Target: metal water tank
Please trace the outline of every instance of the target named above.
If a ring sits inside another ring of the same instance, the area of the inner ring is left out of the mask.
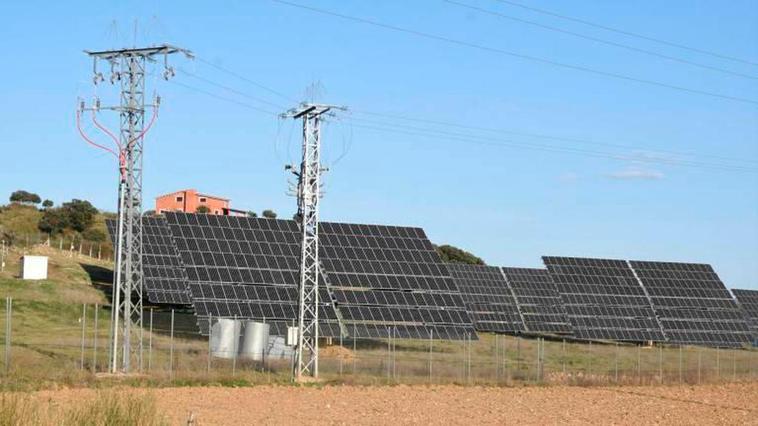
[[[211,328],[211,351],[213,356],[218,358],[233,359],[239,347],[240,327],[240,321],[224,318],[215,320]]]
[[[242,342],[239,353],[241,357],[258,361],[263,360],[266,354],[268,347],[270,326],[269,324],[252,321],[246,321],[244,325],[243,336]]]

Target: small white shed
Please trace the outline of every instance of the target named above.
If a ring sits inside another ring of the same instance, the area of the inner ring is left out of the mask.
[[[38,256],[26,255],[22,257],[21,274],[22,279],[27,280],[42,280],[47,279],[48,261],[48,256]]]

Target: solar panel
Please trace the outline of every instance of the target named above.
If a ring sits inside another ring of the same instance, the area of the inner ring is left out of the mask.
[[[586,339],[595,339],[639,342],[648,341],[664,341],[665,338],[645,292],[628,263],[623,260],[556,257],[546,256],[543,260],[563,302],[575,336]]]
[[[532,333],[547,333],[570,334],[572,330],[562,301],[554,283],[547,270],[541,269],[504,267],[502,271],[512,291],[524,321],[526,330]]]
[[[190,294],[202,333],[207,333],[207,318],[236,318],[270,323],[272,335],[285,335],[287,325],[294,325],[297,318],[299,263],[299,235],[297,226],[294,221],[258,218],[178,213],[166,213],[166,220],[171,230],[187,274]],[[319,335],[326,337],[338,337],[340,333],[337,317],[330,295],[323,288],[319,294]]]
[[[649,295],[654,310],[659,318],[668,341],[681,344],[694,344],[725,347],[739,347],[750,343],[751,337],[747,322],[731,295],[710,265],[666,262],[632,261],[630,263]]]
[[[738,304],[742,309],[746,316],[753,333],[754,342],[758,343],[758,290],[751,290],[733,289],[732,292],[735,297]]]
[[[457,340],[468,338],[477,339],[462,297],[447,268],[436,253],[432,245],[421,228],[322,222],[320,226],[320,257],[323,267],[322,280],[330,290],[346,332],[357,337],[385,337],[389,334],[405,338],[428,338]]]
[[[187,285],[187,278],[180,257],[173,240],[172,234],[163,216],[146,216],[142,218],[143,226],[142,238],[143,242],[143,286],[149,302],[157,304],[174,304],[187,305],[191,303]],[[106,225],[114,247],[116,246],[117,230],[117,220],[107,220]]]
[[[355,334],[359,337],[385,337],[390,333],[397,337],[412,337],[448,339],[461,339],[474,332],[460,295],[447,270],[421,229],[390,226],[320,223],[320,335],[327,337]],[[295,221],[177,213],[167,213],[166,217],[186,269],[191,297],[202,330],[206,332],[208,317],[233,317],[265,321],[272,324],[272,334],[284,334],[286,325],[293,324],[297,317],[297,288],[299,280],[300,234]]]
[[[510,333],[527,331],[524,325],[524,319],[519,311],[512,291],[499,268],[491,266],[460,264],[449,264],[448,268],[462,294],[468,310],[474,322],[475,328],[480,331]]]

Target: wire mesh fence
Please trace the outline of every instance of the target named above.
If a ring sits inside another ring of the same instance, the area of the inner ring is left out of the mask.
[[[23,250],[41,246],[57,250],[64,253],[69,257],[78,257],[85,256],[104,261],[112,261],[113,257],[113,247],[108,241],[90,241],[78,235],[72,235],[37,233],[29,234],[17,235],[12,239],[2,239],[1,243],[2,249],[7,251],[12,247]]]
[[[758,380],[758,352],[754,349],[722,349],[688,346],[652,346],[615,343],[579,342],[557,338],[530,338],[518,336],[484,334],[457,341],[399,339],[390,327],[384,339],[321,339],[318,372],[323,381],[338,383],[367,384],[448,384],[472,385],[555,384],[580,385],[622,385],[693,384]],[[7,298],[2,308],[3,351],[1,384],[7,389],[26,384],[57,382],[71,383],[97,380],[109,371],[111,310],[109,306],[30,301]],[[269,336],[264,349],[243,349],[245,326],[233,328],[232,344],[224,346],[213,337],[200,335],[192,312],[148,309],[144,314],[144,330],[134,330],[132,362],[133,371],[140,380],[179,383],[189,381],[209,383],[225,380],[253,383],[288,382],[292,368],[293,352],[282,337]],[[124,355],[118,354],[118,363]]]

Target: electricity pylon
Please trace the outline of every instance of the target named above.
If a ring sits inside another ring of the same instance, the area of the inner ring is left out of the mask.
[[[119,177],[118,224],[115,252],[113,302],[109,370],[114,373],[120,370],[126,373],[130,372],[132,354],[136,355],[141,370],[142,366],[143,272],[142,258],[143,248],[142,225],[142,190],[143,138],[156,118],[159,104],[159,97],[150,105],[145,105],[145,74],[147,62],[156,62],[157,57],[163,56],[164,69],[163,76],[166,80],[175,75],[173,68],[168,65],[168,56],[177,53],[182,53],[191,58],[191,51],[168,45],[161,45],[152,47],[131,48],[103,51],[85,51],[93,60],[94,85],[105,80],[97,67],[99,61],[106,61],[110,67],[110,83],[120,85],[120,102],[118,106],[100,107],[98,100],[92,109],[93,115],[101,109],[119,112],[120,128],[118,139],[95,121],[96,125],[111,136],[118,147]],[[145,128],[145,107],[153,107],[153,117]],[[132,325],[138,330],[138,349],[132,347]],[[120,369],[118,361],[120,352],[122,359]]]
[[[306,376],[318,377],[319,295],[318,216],[322,166],[320,160],[321,136],[320,130],[322,118],[325,114],[332,114],[332,110],[345,110],[346,108],[332,105],[304,103],[280,116],[284,118],[303,119],[302,159],[299,172],[292,171],[298,178],[297,196],[298,202],[298,219],[300,223],[301,239],[301,249],[298,308],[298,330],[295,362],[293,368],[293,379],[300,382]]]

